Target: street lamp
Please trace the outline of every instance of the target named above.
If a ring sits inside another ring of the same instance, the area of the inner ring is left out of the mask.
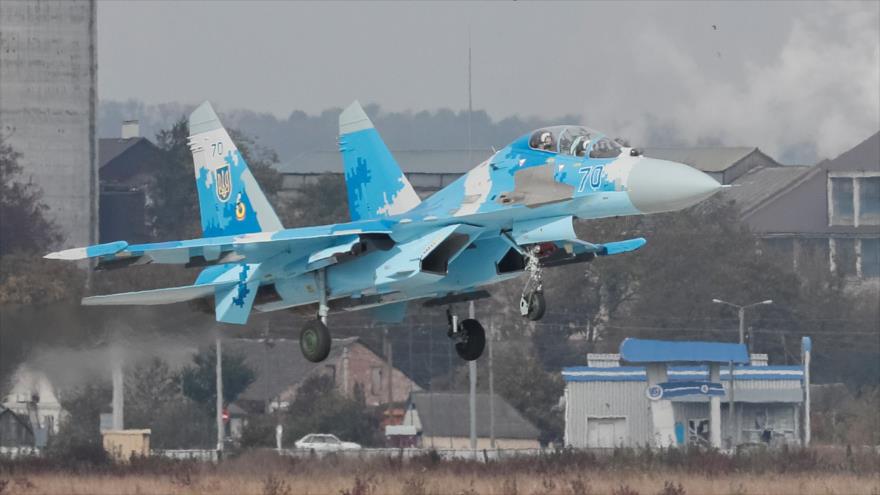
[[[739,325],[739,343],[744,344],[744,331],[745,327],[744,323],[745,309],[760,305],[768,305],[773,304],[773,300],[770,299],[746,305],[738,305],[715,298],[711,301],[716,304],[724,304],[738,309]],[[729,423],[733,426],[735,414],[735,401],[734,397],[735,393],[735,372],[732,360],[729,364],[730,381],[729,392]],[[731,439],[734,445],[738,445],[740,440],[740,427],[736,426],[735,430],[736,432],[733,438]]]
[[[735,308],[738,310],[739,324],[739,343],[744,344],[744,329],[745,331],[744,323],[745,309],[760,305],[768,305],[773,304],[773,300],[771,299],[766,300],[745,305],[739,305],[718,299],[712,299],[712,303],[728,305]]]

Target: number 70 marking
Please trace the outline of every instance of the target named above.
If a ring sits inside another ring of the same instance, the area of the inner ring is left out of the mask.
[[[583,192],[586,188],[588,180],[592,190],[600,187],[602,182],[602,173],[604,166],[602,165],[598,165],[594,167],[590,166],[583,167],[578,170],[581,177],[579,183],[578,192]]]

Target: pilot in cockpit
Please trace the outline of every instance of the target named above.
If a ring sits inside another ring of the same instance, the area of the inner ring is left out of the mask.
[[[572,154],[577,157],[582,157],[586,156],[587,148],[589,144],[589,139],[585,136],[579,136],[572,148]]]
[[[555,151],[555,147],[552,132],[546,131],[541,134],[539,144],[539,149],[547,151]]]

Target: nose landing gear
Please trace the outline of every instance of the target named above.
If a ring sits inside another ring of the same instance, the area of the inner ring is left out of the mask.
[[[532,321],[540,320],[543,317],[546,310],[546,302],[543,294],[542,273],[542,269],[538,258],[540,247],[536,245],[533,249],[526,251],[527,262],[525,268],[529,278],[526,282],[520,301],[520,314],[524,317]]]

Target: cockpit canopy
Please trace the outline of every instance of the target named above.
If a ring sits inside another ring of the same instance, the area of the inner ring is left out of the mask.
[[[529,138],[529,146],[534,149],[544,151],[579,157],[602,158],[610,158],[617,157],[621,152],[621,146],[615,141],[606,137],[600,132],[581,126],[555,126],[535,130]]]

